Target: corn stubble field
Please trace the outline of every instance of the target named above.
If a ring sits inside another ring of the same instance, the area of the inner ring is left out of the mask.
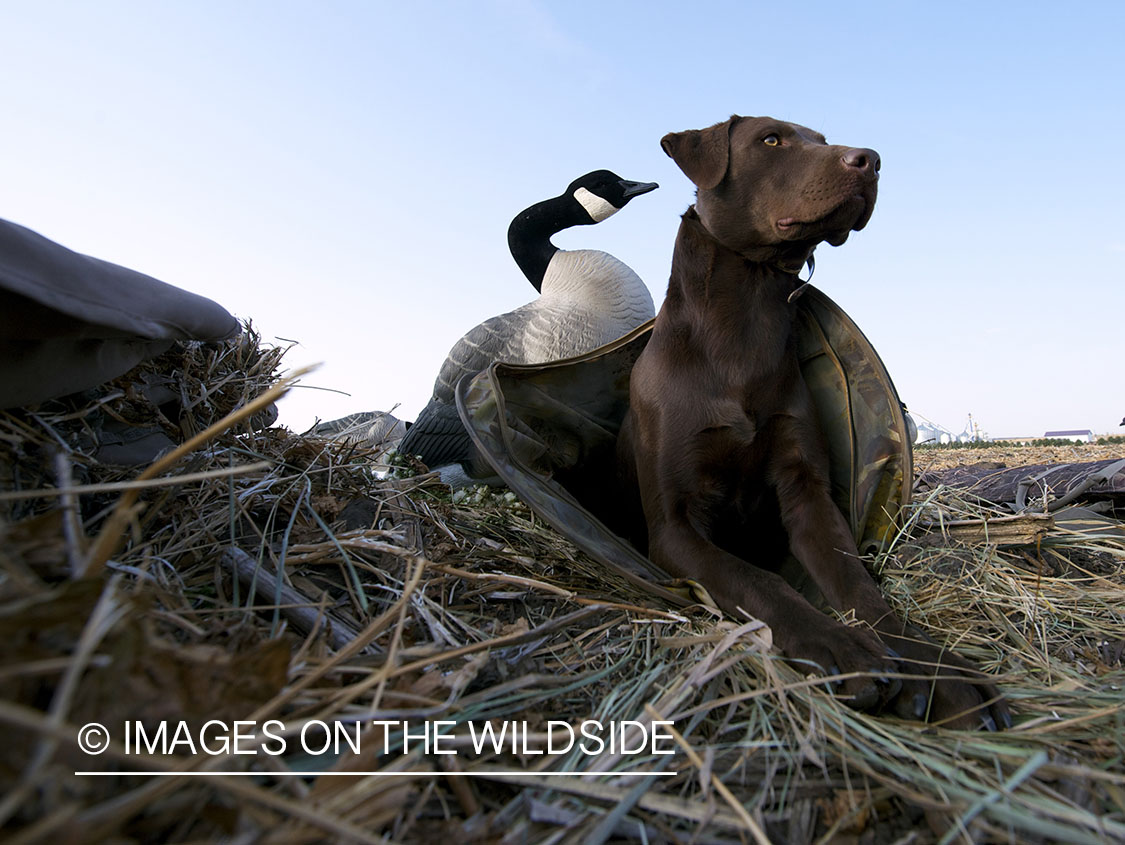
[[[961,448],[933,447],[920,447],[914,451],[915,472],[947,469],[955,467],[983,463],[987,463],[1011,467],[1036,464],[1088,462],[1109,459],[1119,459],[1125,455],[1125,443],[1111,442],[1084,443],[1047,445],[1017,445],[1001,443]]]
[[[151,412],[125,385],[81,407],[56,405],[0,414],[4,498],[0,502],[0,724],[0,834],[10,841],[227,842],[782,842],[1104,842],[1125,840],[1125,542],[1109,523],[1077,531],[1044,524],[1009,544],[944,529],[1007,515],[954,489],[921,485],[891,548],[868,564],[898,612],[996,677],[1010,700],[1016,726],[1003,733],[968,733],[855,712],[770,649],[769,631],[753,621],[725,619],[706,607],[673,610],[591,561],[504,492],[478,490],[457,499],[429,473],[380,481],[371,470],[372,451],[250,422],[254,399],[277,383],[281,352],[261,347],[252,331],[223,347],[185,346],[146,366],[176,380],[186,409],[168,428],[206,435],[138,485],[138,470],[99,465],[76,444],[99,413],[129,421]],[[269,747],[260,736],[239,754],[127,747],[119,726],[129,724],[154,737],[162,722],[195,737],[209,720],[283,724],[285,734]],[[671,721],[661,753],[543,753],[551,722],[634,722],[634,733]],[[1119,445],[918,451],[918,471],[991,460],[1011,465],[1123,457]],[[303,725],[360,727],[361,749],[311,754],[295,741]],[[371,722],[449,723],[445,755],[415,739],[403,755],[401,731]],[[484,726],[524,725],[524,745],[474,751],[471,733]],[[93,721],[110,727],[109,750],[93,758],[76,745],[77,729]]]

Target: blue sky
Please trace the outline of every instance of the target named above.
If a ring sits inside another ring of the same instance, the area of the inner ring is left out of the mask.
[[[662,184],[604,223],[562,233],[559,246],[603,248],[630,264],[662,301],[678,217],[692,200],[692,186],[658,147],[664,133],[714,124],[733,113],[774,115],[819,129],[833,142],[876,148],[884,160],[879,202],[870,225],[840,249],[820,248],[815,282],[846,309],[875,344],[911,409],[959,432],[969,413],[992,435],[1038,434],[1059,427],[1116,433],[1125,408],[1125,202],[1124,4],[1116,3],[640,3],[479,0],[472,3],[294,2],[0,2],[0,214],[65,244],[211,297],[273,338],[298,340],[287,363],[326,362],[320,370],[282,404],[282,421],[295,428],[354,411],[392,408],[409,420],[427,401],[437,369],[454,340],[478,321],[521,304],[535,295],[507,253],[505,233],[512,216],[590,170],[606,166],[626,178]]]

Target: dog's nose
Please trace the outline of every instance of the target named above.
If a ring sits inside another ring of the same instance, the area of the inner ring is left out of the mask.
[[[841,158],[846,167],[858,169],[862,171],[873,171],[877,173],[880,169],[881,165],[881,161],[878,153],[871,149],[859,148],[853,148],[846,151]]]

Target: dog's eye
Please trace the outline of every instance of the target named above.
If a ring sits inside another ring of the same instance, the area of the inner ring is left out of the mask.
[[[769,146],[776,146],[780,143],[780,139],[778,135],[773,132],[762,139],[763,143]]]

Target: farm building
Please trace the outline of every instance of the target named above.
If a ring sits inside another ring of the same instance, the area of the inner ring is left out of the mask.
[[[1061,430],[1059,431],[1047,431],[1043,436],[1048,439],[1064,439],[1076,442],[1093,442],[1095,438],[1092,430]]]
[[[954,435],[947,429],[940,425],[927,420],[923,420],[916,423],[917,432],[914,443],[919,444],[926,443],[935,444],[947,444],[953,441]]]

